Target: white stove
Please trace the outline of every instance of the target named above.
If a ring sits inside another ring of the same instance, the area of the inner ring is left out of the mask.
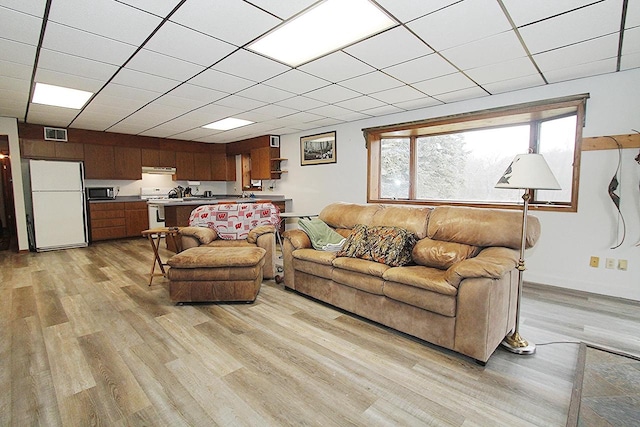
[[[146,188],[142,187],[140,191],[140,196],[142,200],[147,200],[148,204],[149,228],[165,227],[164,204],[176,201],[181,201],[181,198],[169,198],[169,192],[173,190],[173,188]]]

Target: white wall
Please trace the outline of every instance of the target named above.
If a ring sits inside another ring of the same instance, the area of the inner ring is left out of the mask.
[[[335,201],[366,203],[367,154],[362,128],[398,123],[564,96],[588,93],[586,124],[583,130],[583,137],[633,133],[632,129],[640,129],[640,69],[571,81],[388,116],[322,128],[281,137],[281,156],[290,159],[281,166],[288,171],[277,184],[277,192],[293,198],[293,212],[318,212],[326,205]],[[627,224],[627,237],[622,246],[616,250],[609,249],[616,241],[616,212],[607,192],[608,185],[617,168],[618,152],[614,150],[587,152],[582,154],[578,213],[536,212],[542,223],[542,235],[536,247],[527,253],[527,270],[524,280],[636,300],[640,300],[640,248],[634,245],[640,241],[640,197],[638,189],[640,178],[640,167],[633,159],[638,153],[637,149],[623,150],[622,178],[620,187],[623,213]],[[299,137],[333,130],[337,131],[337,164],[300,166]],[[628,271],[604,269],[605,258],[628,259]],[[591,255],[600,256],[600,268],[588,267]]]

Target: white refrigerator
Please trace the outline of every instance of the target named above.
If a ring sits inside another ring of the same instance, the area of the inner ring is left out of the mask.
[[[87,226],[83,174],[83,166],[81,162],[30,160],[29,166],[32,201],[34,241],[34,245],[37,251],[42,251],[87,246]]]

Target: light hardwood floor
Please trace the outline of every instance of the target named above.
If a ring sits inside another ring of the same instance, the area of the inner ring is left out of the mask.
[[[212,304],[175,306],[168,300],[167,281],[160,277],[147,287],[152,252],[145,239],[97,243],[85,248],[35,254],[0,253],[0,426],[110,426],[317,425],[560,426],[565,425],[579,345],[568,343],[540,345],[534,356],[517,356],[498,349],[484,368],[467,358],[411,338],[287,291],[273,281],[265,281],[255,304]],[[640,323],[638,305],[599,297],[575,295],[529,286],[523,300],[522,335],[538,343],[586,340],[640,355]]]

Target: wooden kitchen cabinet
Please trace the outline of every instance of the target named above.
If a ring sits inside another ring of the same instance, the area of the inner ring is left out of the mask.
[[[96,241],[114,239],[128,237],[140,237],[143,231],[149,228],[148,213],[147,203],[143,201],[135,201],[131,202],[90,202],[89,207],[90,227],[91,241]]]
[[[210,159],[210,155],[207,153],[194,153],[194,175],[192,179],[199,181],[211,181],[211,175],[212,167]]]
[[[114,179],[116,174],[115,161],[115,147],[107,145],[85,144],[84,148],[85,178],[90,179]]]
[[[141,152],[142,166],[157,167],[176,167],[176,156],[175,152],[167,150],[151,149],[142,149]]]
[[[210,157],[211,159],[211,181],[235,181],[235,156],[228,156],[224,153],[212,153]],[[230,171],[232,165],[232,174]],[[230,180],[230,175],[232,177]]]
[[[250,175],[252,180],[267,180],[271,179],[271,160],[270,147],[266,146],[268,147],[264,147],[253,149],[252,148],[250,152],[251,164],[251,168]]]
[[[192,180],[195,173],[194,157],[194,153],[190,152],[175,152],[176,162],[176,180]]]
[[[142,202],[130,202],[124,203],[125,223],[127,237],[132,237],[141,236],[142,231],[149,229],[149,224],[148,207],[147,202],[140,201]]]
[[[126,237],[127,234],[126,225],[124,203],[120,202],[111,202],[97,203],[89,203],[90,219],[90,231],[91,241],[107,240]]]
[[[84,160],[84,145],[82,144],[54,141],[22,139],[20,140],[21,152],[22,158],[37,159],[79,160]]]
[[[110,178],[116,179],[139,180],[142,178],[142,174],[141,169],[142,165],[141,158],[141,149],[139,148],[115,146],[114,151],[115,166],[114,169],[115,175]]]

